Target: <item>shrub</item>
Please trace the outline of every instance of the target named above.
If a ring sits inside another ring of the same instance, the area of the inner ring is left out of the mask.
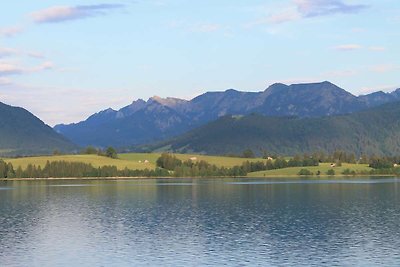
[[[368,165],[372,168],[377,169],[389,169],[393,167],[393,163],[390,161],[384,158],[375,158],[377,159],[372,159],[370,165]]]
[[[355,175],[356,173],[354,170],[346,169],[341,173],[344,175]]]
[[[176,158],[177,157],[173,155],[168,153],[162,153],[162,155],[158,158],[156,162],[157,166],[158,167],[173,171],[176,167],[178,167],[182,166],[182,161]]]
[[[244,158],[255,158],[255,156],[254,152],[250,149],[245,149],[247,150],[243,151],[242,156]]]
[[[313,174],[310,170],[306,169],[301,169],[298,173],[298,175],[307,176],[313,175]]]
[[[113,159],[117,159],[118,157],[116,150],[112,147],[108,147],[106,150],[106,154],[105,152],[106,157],[113,158]]]
[[[333,169],[329,169],[326,174],[332,176],[336,175],[335,174],[335,171]]]

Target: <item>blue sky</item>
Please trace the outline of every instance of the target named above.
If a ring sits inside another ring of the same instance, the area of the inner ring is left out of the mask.
[[[357,0],[248,0],[244,1],[218,0],[189,1],[185,0],[160,0],[82,1],[21,0],[3,2],[0,15],[0,102],[25,107],[50,125],[80,121],[95,112],[110,107],[117,109],[139,98],[146,99],[154,95],[165,97],[170,96],[189,99],[203,92],[233,88],[244,91],[261,91],[274,82],[292,83],[328,80],[357,95],[379,90],[389,91],[400,87],[399,75],[400,63],[400,2],[396,0],[365,1]]]

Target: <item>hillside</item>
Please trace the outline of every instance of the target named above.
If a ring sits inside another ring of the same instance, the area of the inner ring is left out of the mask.
[[[9,106],[0,102],[0,155],[20,155],[43,154],[49,154],[56,150],[67,152],[75,151],[78,148],[76,146],[61,135],[56,133],[52,128],[48,126],[28,111],[22,108]]]
[[[240,153],[244,150],[249,148],[258,153],[264,150],[282,155],[292,155],[299,153],[321,151],[332,152],[336,150],[342,150],[362,154],[373,154],[396,155],[400,154],[400,102],[394,102],[382,106],[351,114],[317,118],[275,117],[270,117],[254,114],[246,116],[226,116],[171,140],[151,146],[142,146],[141,149],[156,150],[169,150],[188,153],[224,154],[233,153]]]
[[[260,92],[242,92],[231,89],[221,92],[208,92],[196,97],[189,101],[175,98],[167,98],[153,97],[146,101],[140,99],[119,110],[107,109],[93,115],[86,120],[78,123],[66,125],[62,124],[55,126],[55,130],[81,146],[92,145],[105,147],[110,145],[120,147],[148,143],[158,141],[178,135],[226,115],[245,115],[256,113],[268,116],[282,116],[315,117],[352,113],[385,103],[400,100],[400,90],[390,93],[380,92],[358,97],[329,82],[294,84],[293,85],[275,84]]]

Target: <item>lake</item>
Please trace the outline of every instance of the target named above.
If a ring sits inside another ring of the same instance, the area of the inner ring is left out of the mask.
[[[0,266],[219,266],[223,265],[234,266],[400,266],[400,180],[392,178],[319,180],[278,178],[272,179],[169,179],[86,181],[77,180],[55,181],[14,181],[0,182]]]

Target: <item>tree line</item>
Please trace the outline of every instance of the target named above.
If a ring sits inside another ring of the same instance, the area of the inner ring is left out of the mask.
[[[188,160],[184,161],[178,159],[175,155],[167,153],[163,153],[158,159],[156,163],[158,167],[171,171],[173,175],[180,177],[185,176],[195,177],[198,176],[202,177],[213,176],[231,176],[229,177],[245,176],[250,172],[263,171],[267,170],[280,169],[288,167],[313,166],[318,166],[318,161],[312,158],[306,157],[294,160],[295,159],[286,160],[283,158],[278,157],[273,160],[261,161],[246,161],[239,165],[228,168],[226,167],[219,167],[213,164],[211,164],[203,160],[197,161]]]
[[[86,155],[96,155],[103,156],[115,159],[119,158],[118,157],[117,150],[113,147],[110,146],[105,149],[97,148],[93,146],[88,146],[80,150],[79,154]],[[63,155],[63,153],[57,149],[53,151],[53,155]]]
[[[382,156],[362,154],[358,155],[357,154],[344,151],[340,150],[337,150],[332,153],[327,153],[320,151],[310,153],[298,154],[294,155],[291,159],[296,162],[309,158],[317,161],[320,163],[334,163],[338,164],[342,163],[359,164],[370,164],[374,165],[377,161],[388,162],[393,164],[400,163],[400,156]],[[225,155],[231,157],[252,158],[256,158],[256,153],[250,149],[246,149],[240,154],[231,154]],[[269,158],[276,159],[281,157],[277,155],[270,153],[266,150],[261,150],[261,156],[265,159]]]
[[[167,170],[159,168],[154,169],[132,170],[127,168],[120,170],[115,166],[109,166],[95,167],[91,164],[80,162],[54,161],[47,161],[44,167],[29,164],[24,170],[20,166],[15,169],[11,163],[7,163],[0,159],[0,178],[66,178],[71,177],[78,178],[101,177],[159,177],[170,176],[170,174]]]

